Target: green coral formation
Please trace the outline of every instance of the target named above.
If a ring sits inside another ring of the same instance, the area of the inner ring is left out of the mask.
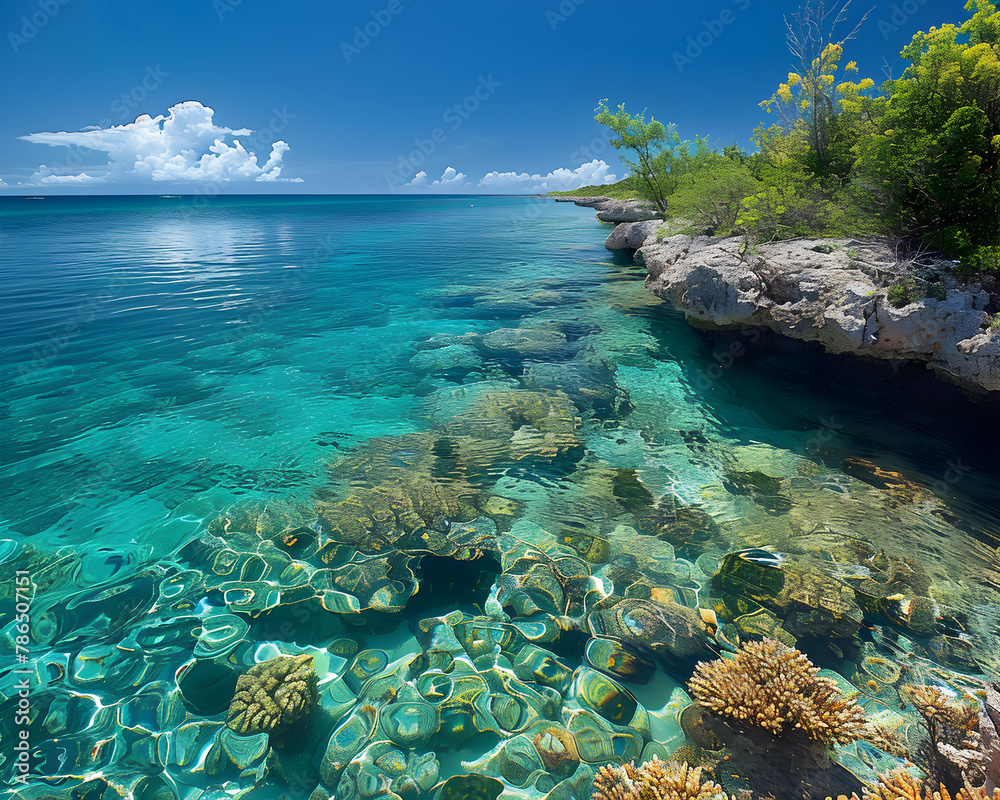
[[[317,676],[312,667],[313,657],[306,655],[291,657],[277,657],[259,664],[238,678],[235,695],[231,701],[227,715],[226,724],[232,730],[242,735],[258,733],[274,733],[305,719],[312,713],[318,703]]]

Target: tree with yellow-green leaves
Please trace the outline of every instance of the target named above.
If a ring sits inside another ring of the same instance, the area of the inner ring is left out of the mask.
[[[753,136],[758,151],[751,163],[753,177],[761,183],[754,195],[746,197],[736,225],[750,241],[760,241],[806,235],[855,235],[878,232],[876,219],[862,214],[853,196],[852,171],[857,156],[851,150],[858,136],[863,134],[862,115],[846,110],[841,101],[848,98],[865,98],[863,84],[837,83],[836,74],[841,67],[846,42],[855,37],[867,14],[842,36],[850,5],[849,1],[828,10],[821,0],[815,0],[785,19],[787,45],[793,58],[792,70],[771,97],[759,104],[769,113],[778,117],[777,123],[758,127]],[[844,67],[848,72],[858,71],[853,60]]]
[[[795,131],[807,137],[815,162],[815,171],[819,174],[826,172],[834,158],[832,147],[837,131],[838,98],[835,75],[844,52],[844,43],[854,38],[866,18],[867,14],[843,37],[838,38],[837,30],[846,20],[851,0],[827,12],[823,0],[802,7],[790,18],[785,18],[787,44],[793,59],[794,71],[789,72],[787,82],[781,84],[774,96],[760,104],[768,113],[776,110],[787,132]],[[854,61],[845,66],[847,70],[858,70]]]
[[[845,86],[845,107],[850,113],[874,120],[875,132],[858,140],[856,172],[870,185],[880,211],[894,230],[962,259],[963,272],[1000,268],[1000,11],[988,0],[968,0],[965,9],[974,13],[961,25],[947,24],[917,33],[900,55],[911,62],[900,78],[882,84],[882,99],[863,98],[861,84]]]

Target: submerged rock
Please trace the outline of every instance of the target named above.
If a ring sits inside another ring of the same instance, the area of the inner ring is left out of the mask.
[[[663,499],[646,515],[639,519],[638,530],[641,534],[650,535],[669,543],[680,553],[698,554],[708,548],[719,535],[720,528],[711,515],[699,507],[682,505],[673,496]]]
[[[983,752],[985,756],[983,767],[986,774],[986,791],[992,791],[1000,786],[1000,684],[991,681],[986,688],[986,696],[983,709],[980,713],[979,722],[979,728]]]
[[[886,491],[895,498],[903,502],[920,502],[933,498],[931,493],[907,479],[901,473],[886,470],[871,462],[860,458],[850,457],[843,461],[841,468],[844,473],[875,487]]]
[[[558,331],[534,328],[502,328],[483,336],[483,344],[487,349],[499,351],[511,351],[526,355],[546,353],[556,350],[566,345],[567,341],[566,335]]]
[[[294,657],[279,657],[260,663],[238,679],[235,695],[230,705],[226,723],[228,727],[240,734],[274,731],[288,726],[305,718],[311,714],[318,701],[316,673],[312,669],[313,656],[301,655]]]
[[[723,621],[734,621],[744,633],[760,632],[760,609],[768,611],[792,637],[823,636],[851,639],[859,632],[863,614],[850,587],[810,566],[759,550],[728,553],[722,560],[713,582],[724,603],[717,607]],[[772,629],[766,633],[774,637],[785,638]]]
[[[220,713],[228,708],[234,696],[238,682],[238,675],[233,668],[221,660],[201,659],[193,659],[180,667],[174,676],[179,690],[187,706],[193,713],[203,716],[210,716]]]
[[[660,656],[687,657],[703,651],[706,643],[704,623],[697,612],[675,603],[665,602],[661,603],[639,599],[623,599],[606,609],[593,612],[588,618],[588,624],[592,633],[596,636],[612,637],[633,646]]]
[[[474,347],[462,344],[454,344],[434,349],[423,350],[412,357],[409,363],[413,368],[425,371],[436,371],[454,369],[477,369],[482,366],[482,361]]]
[[[501,781],[481,775],[472,774],[468,775],[454,776],[443,782],[437,793],[433,796],[433,800],[475,800],[496,800],[503,793],[504,785]]]

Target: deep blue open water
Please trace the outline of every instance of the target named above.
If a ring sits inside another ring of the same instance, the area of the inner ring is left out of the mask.
[[[390,656],[417,650],[416,619],[454,611],[482,612],[492,578],[472,575],[468,597],[432,590],[448,582],[416,574],[401,600],[387,615],[375,601],[356,619],[303,577],[352,557],[319,558],[316,551],[352,520],[382,536],[479,526],[497,546],[479,562],[451,553],[457,571],[488,561],[507,570],[505,535],[549,553],[565,552],[594,574],[614,558],[626,558],[688,608],[722,609],[712,576],[728,552],[767,547],[837,581],[904,559],[928,579],[903,588],[903,610],[867,612],[858,633],[835,642],[822,625],[793,634],[812,659],[859,687],[873,658],[907,663],[903,680],[936,680],[958,694],[997,674],[1000,521],[996,405],[971,402],[915,367],[875,369],[801,349],[754,331],[735,332],[721,342],[693,329],[642,288],[643,272],[602,247],[608,231],[587,209],[530,197],[302,197],[0,199],[0,563],[31,576],[32,780],[40,786],[127,786],[138,796],[189,800],[206,786],[260,786],[303,797],[332,776],[321,767],[330,727],[353,711],[336,692],[357,648]],[[227,713],[178,698],[178,669],[208,657],[196,649],[211,616],[245,622],[231,649],[208,654],[235,674],[277,653],[334,653],[319,686],[328,723],[296,763],[297,784],[261,754],[244,758],[255,778],[233,762],[208,775]],[[665,721],[639,736],[634,754],[671,751],[686,741],[674,717],[691,667],[657,662],[657,678],[634,695]],[[481,729],[471,740],[438,732],[400,747],[401,754],[438,753],[441,780],[492,751],[503,739]],[[2,773],[10,781],[14,772],[15,590],[1,591],[4,633]],[[241,559],[252,549],[265,566],[243,569],[258,597],[242,607],[238,572],[221,581],[220,551]],[[849,458],[862,459],[905,478],[907,488],[893,492],[843,472]],[[540,640],[574,670],[581,665],[584,630]],[[506,772],[506,797],[541,797],[571,778],[543,775],[522,786]],[[292,597],[328,621],[283,629],[273,624]],[[660,523],[678,508],[695,508],[702,526],[692,537]],[[669,580],[651,568],[639,541],[668,543]],[[271,545],[283,532],[310,530],[319,538],[309,552]],[[147,628],[170,640],[139,655],[135,636]],[[924,628],[908,616],[915,596],[937,620]],[[751,351],[732,360],[724,352],[734,339]],[[887,687],[864,701],[888,709]],[[363,511],[328,510],[353,496]],[[577,683],[559,688],[569,710]],[[373,498],[393,496],[381,518]],[[471,770],[501,776],[494,763]],[[463,502],[439,499],[454,488]]]

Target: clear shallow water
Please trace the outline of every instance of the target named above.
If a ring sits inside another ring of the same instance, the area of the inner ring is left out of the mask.
[[[378,489],[433,457],[436,487],[497,497],[486,518],[537,546],[567,546],[594,557],[589,541],[605,542],[603,556],[646,557],[628,543],[660,509],[695,505],[718,526],[703,543],[668,537],[676,597],[710,596],[711,567],[727,550],[764,546],[798,554],[832,573],[848,569],[828,532],[919,562],[935,584],[936,601],[966,621],[979,665],[958,672],[998,671],[992,647],[997,629],[998,480],[989,443],[997,441],[995,406],[977,406],[946,390],[916,395],[907,369],[896,375],[820,358],[783,355],[779,346],[718,365],[724,346],[691,329],[641,288],[642,272],[602,248],[607,229],[582,208],[525,198],[240,197],[197,205],[190,199],[126,198],[0,199],[0,411],[5,437],[0,459],[0,536],[45,551],[60,548],[75,568],[49,569],[35,608],[48,620],[86,593],[123,585],[168,563],[196,568],[189,544],[222,518],[246,531],[239,509],[253,508],[257,535],[285,517],[318,528],[316,509]],[[98,626],[85,614],[35,648],[39,658],[62,652],[70,665],[87,642],[116,642],[167,612],[137,601],[138,615]],[[850,456],[874,462],[930,491],[900,499],[844,474],[839,465]],[[324,647],[341,634],[325,624],[310,634],[275,635],[276,619],[247,637]],[[406,653],[413,640],[380,640],[374,628],[362,646]],[[812,658],[844,673],[847,664],[814,643]],[[553,432],[549,442],[510,438],[520,426]],[[751,473],[780,481],[779,493],[749,489]],[[166,693],[184,654],[157,666]],[[579,429],[545,427],[551,415],[579,416]],[[934,651],[918,647],[899,656],[930,664]],[[525,396],[526,391],[550,398],[542,418]],[[651,709],[669,706],[669,689],[658,703],[636,689]],[[567,662],[578,665],[581,654],[565,644]],[[208,593],[207,605],[239,608]],[[97,730],[79,733],[82,742],[100,739]]]
[[[510,230],[524,202],[370,198],[223,201],[200,208],[182,199],[47,199],[6,204],[2,335],[8,445],[3,451],[4,517],[14,532],[75,544],[98,532],[107,542],[138,541],[168,552],[205,516],[244,496],[305,495],[333,452],[369,437],[415,430],[420,396],[433,386],[407,364],[420,342],[436,334],[488,331],[516,313],[476,311],[469,298],[439,299],[423,295],[463,281],[498,290],[511,281],[533,281],[547,275],[560,284],[581,247],[574,233],[588,222],[566,209],[524,232]],[[601,268],[586,264],[562,289],[569,300],[601,279]],[[550,237],[552,252],[539,251],[536,235]]]

